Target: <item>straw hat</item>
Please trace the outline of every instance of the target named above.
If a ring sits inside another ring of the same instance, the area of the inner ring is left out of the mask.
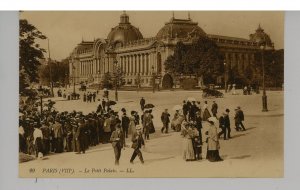
[[[142,128],[142,126],[140,125],[136,125],[136,130],[141,130]]]

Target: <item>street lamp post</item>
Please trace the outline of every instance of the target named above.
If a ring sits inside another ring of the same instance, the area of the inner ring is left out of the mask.
[[[154,66],[152,66],[152,80],[153,94],[155,91],[155,79]]]
[[[52,76],[51,60],[50,55],[50,49],[49,38],[47,39],[48,41],[48,62],[49,68],[50,82],[51,96],[52,97],[54,97],[53,87]]]
[[[50,82],[51,96],[52,97],[54,97],[53,86],[52,76],[52,72],[51,61],[49,57],[48,62],[49,68]]]
[[[266,112],[268,111],[267,104],[267,98],[265,86],[265,68],[264,57],[264,53],[266,46],[267,45],[261,45],[261,48],[262,52],[261,50],[262,62],[262,78],[263,88],[262,103],[262,112]]]
[[[76,91],[75,93],[75,68],[72,63],[72,68],[73,82],[73,93],[75,96]]]
[[[225,85],[224,83],[225,93],[227,93],[227,75],[226,77],[227,71],[226,63],[224,60],[224,81]]]

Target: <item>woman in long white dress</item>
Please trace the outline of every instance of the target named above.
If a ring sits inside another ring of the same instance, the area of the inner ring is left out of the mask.
[[[133,135],[136,131],[135,118],[132,114],[129,118],[130,122],[129,125],[128,134],[129,134]]]
[[[190,161],[195,160],[195,156],[194,151],[192,140],[193,136],[193,131],[189,125],[190,124],[186,123],[184,124],[182,129],[181,134],[183,138],[183,159],[186,161]]]

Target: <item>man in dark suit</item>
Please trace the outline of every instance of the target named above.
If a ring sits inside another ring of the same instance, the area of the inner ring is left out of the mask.
[[[196,117],[196,112],[200,110],[199,109],[197,106],[195,101],[192,101],[192,102],[189,112],[189,121],[195,121]]]
[[[224,140],[226,140],[226,131],[224,118],[226,114],[227,113],[223,113],[223,114],[224,115],[220,116],[219,121],[219,129],[220,127],[222,131],[218,133],[218,136],[220,139],[221,135],[224,135]]]
[[[121,130],[121,126],[119,124],[117,125],[116,126],[116,130],[114,131],[113,132],[110,138],[110,140],[112,144],[113,150],[114,148],[115,160],[115,165],[119,165],[119,160],[121,156],[121,151],[124,146],[125,141],[123,133]]]
[[[236,131],[244,130],[242,131],[245,131],[246,130],[242,122],[243,120],[244,122],[244,116],[243,112],[240,107],[238,107],[234,110],[236,111],[234,119],[235,119],[235,123],[236,129],[235,127]]]
[[[106,102],[103,98],[102,101],[102,103],[101,101],[103,111],[105,111]]]
[[[54,138],[56,143],[55,146],[55,151],[56,153],[60,153],[63,152],[63,142],[64,132],[63,127],[61,123],[60,118],[56,117],[56,118],[55,122],[53,126],[54,134]]]
[[[143,111],[144,109],[145,103],[145,99],[142,97],[140,101],[141,110]]]
[[[218,106],[216,102],[214,100],[212,106],[211,111],[213,115],[213,116],[217,118],[217,117],[216,113],[217,115]]]
[[[227,134],[227,139],[231,138],[230,133],[231,133],[230,122],[229,114],[230,110],[228,109],[224,110],[226,111],[226,114],[224,116],[224,124],[225,130]]]
[[[128,130],[130,121],[129,118],[126,114],[126,112],[124,112],[122,116],[122,127],[125,137],[128,138]]]
[[[85,142],[85,124],[83,118],[81,118],[78,124],[78,126],[77,130],[75,134],[76,145],[78,150],[77,154],[81,154],[81,151],[84,155],[86,147]]]
[[[163,124],[163,126],[161,130],[162,134],[163,133],[165,129],[166,133],[168,133],[168,129],[170,121],[170,114],[168,113],[168,109],[164,109],[166,110],[162,113],[161,118],[161,120]]]
[[[139,125],[136,126],[136,131],[132,136],[132,147],[134,150],[134,151],[131,157],[130,162],[131,163],[133,164],[134,158],[135,160],[136,156],[138,156],[142,164],[144,163],[144,158],[143,160],[142,152],[140,150],[141,147],[144,146],[145,146],[145,144],[142,134],[142,127]]]

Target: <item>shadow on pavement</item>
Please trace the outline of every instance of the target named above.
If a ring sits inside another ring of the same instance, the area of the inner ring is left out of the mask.
[[[236,138],[247,135],[249,133],[244,133],[246,134],[239,134],[231,136],[232,139]]]
[[[169,157],[161,158],[147,159],[145,161],[146,164],[152,163],[153,162],[166,160],[170,159],[175,158],[175,156],[171,156]]]
[[[248,127],[250,128],[246,128],[246,130],[251,130],[256,128],[258,127]]]
[[[238,156],[229,158],[230,159],[243,159],[251,157],[251,155],[240,155],[242,156]]]

